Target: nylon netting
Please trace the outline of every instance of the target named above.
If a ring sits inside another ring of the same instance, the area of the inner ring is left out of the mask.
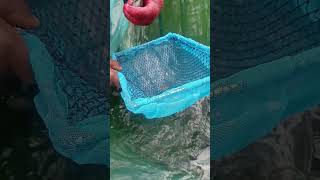
[[[160,94],[167,90],[178,87],[184,84],[209,76],[209,54],[181,41],[172,38],[170,40],[145,48],[138,49],[132,52],[117,56],[117,59],[122,66],[124,75],[129,83],[128,87],[133,99],[152,97]],[[200,58],[204,60],[202,61],[196,60]]]
[[[166,117],[182,111],[189,107],[197,101],[204,97],[209,95],[210,91],[210,48],[199,43],[193,40],[174,33],[169,33],[164,36],[141,45],[136,46],[114,54],[113,57],[115,60],[119,61],[123,69],[119,74],[119,77],[122,90],[121,95],[128,110],[136,114],[144,114],[146,118],[150,119]]]
[[[108,12],[109,2],[102,0],[59,0],[53,1],[31,0],[27,2],[31,6],[33,13],[41,20],[41,26],[37,29],[30,32],[38,37],[44,44],[53,59],[54,72],[53,73],[55,88],[51,89],[52,93],[61,94],[58,105],[63,111],[67,112],[66,116],[60,117],[57,108],[52,111],[50,116],[45,115],[47,112],[38,107],[38,112],[43,115],[42,117],[46,124],[52,141],[57,150],[66,156],[82,164],[89,163],[97,163],[107,164],[109,150],[107,118],[101,118],[101,116],[107,116],[109,104],[107,93],[107,60],[108,55],[106,51],[109,45],[108,30],[109,23]],[[53,97],[41,95],[41,91],[46,92],[39,83],[40,91],[40,95],[45,99],[41,101],[47,105],[57,101]],[[51,76],[51,74],[41,74],[41,69],[33,69],[36,76]],[[41,60],[36,60],[41,68]]]
[[[252,0],[245,1],[239,0],[226,1],[214,0],[212,27],[212,41],[214,45],[212,67],[212,78],[213,82],[212,93],[213,97],[211,102],[212,114],[211,144],[212,144],[211,158],[216,159],[235,152],[239,151],[259,138],[271,132],[274,127],[282,120],[293,114],[306,110],[320,102],[317,94],[318,88],[315,77],[319,76],[318,70],[319,66],[318,58],[320,51],[320,3],[316,0],[268,0],[264,1]]]
[[[319,25],[320,11],[314,4],[317,0],[283,0],[275,1],[271,0],[261,1],[252,0],[244,1],[240,0],[226,1],[217,0],[214,4],[212,37],[215,46],[213,56],[214,81],[251,67],[278,59],[287,55],[292,55],[319,45],[320,41]]]

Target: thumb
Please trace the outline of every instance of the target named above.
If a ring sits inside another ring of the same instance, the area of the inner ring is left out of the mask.
[[[110,60],[110,68],[115,69],[113,70],[121,71],[122,69],[122,68],[118,62],[113,60]]]
[[[20,27],[21,28],[26,29],[30,29],[38,27],[40,25],[40,21],[34,16],[28,13],[14,13],[6,17],[6,21],[12,26]]]

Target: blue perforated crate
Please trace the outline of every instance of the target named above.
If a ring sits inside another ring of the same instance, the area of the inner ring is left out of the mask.
[[[112,58],[120,63],[122,67],[122,71],[118,73],[122,90],[121,95],[126,105],[127,109],[137,114],[144,114],[148,119],[165,117],[181,111],[187,108],[202,98],[210,94],[210,48],[195,41],[177,34],[170,33],[165,36],[141,45],[114,54]]]

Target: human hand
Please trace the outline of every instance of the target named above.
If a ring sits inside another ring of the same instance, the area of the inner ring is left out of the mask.
[[[19,33],[17,32],[16,27],[25,28],[27,29],[37,27],[39,23],[38,19],[33,16],[30,12],[24,0],[0,0],[0,73],[12,73],[16,75],[23,83],[28,84],[32,84],[33,82],[32,68],[29,62],[29,58],[28,49],[25,43]]]
[[[39,26],[39,20],[31,14],[30,10],[27,4],[26,4],[25,0],[0,0],[0,17],[13,27],[17,27],[27,29],[35,28],[35,27]]]
[[[122,70],[122,68],[118,62],[113,60],[110,60],[110,86],[113,86],[117,88],[118,91],[120,89],[120,85],[119,81],[118,74],[117,72]]]
[[[126,16],[129,21],[136,25],[138,25],[145,26],[150,24],[159,16],[161,9],[163,6],[163,0],[143,0],[143,5],[142,7],[136,6],[134,4],[136,0],[128,0],[125,4],[123,8],[124,15]]]

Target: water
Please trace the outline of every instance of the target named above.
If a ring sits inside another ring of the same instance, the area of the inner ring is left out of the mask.
[[[110,148],[111,160],[111,177],[117,179],[127,179],[124,177],[129,177],[136,179],[135,177],[157,179],[157,177],[163,177],[163,179],[199,179],[200,176],[208,175],[209,157],[209,139],[210,135],[209,128],[210,121],[209,116],[209,100],[205,99],[183,112],[170,117],[155,121],[148,121],[141,117],[128,112],[122,104],[113,108],[111,120],[110,140],[111,144]]]
[[[112,103],[110,125],[110,139],[111,179],[209,179],[209,168],[210,124],[210,115],[209,98],[205,98],[185,111],[172,116],[154,121],[148,121],[141,116],[135,115],[127,111],[119,97],[112,97]],[[148,27],[129,27],[128,35],[122,43],[121,48],[123,49],[146,42],[171,32],[178,33],[191,38],[206,45],[210,45],[210,4],[209,0],[182,0],[178,1],[165,1],[165,6],[159,19]]]

